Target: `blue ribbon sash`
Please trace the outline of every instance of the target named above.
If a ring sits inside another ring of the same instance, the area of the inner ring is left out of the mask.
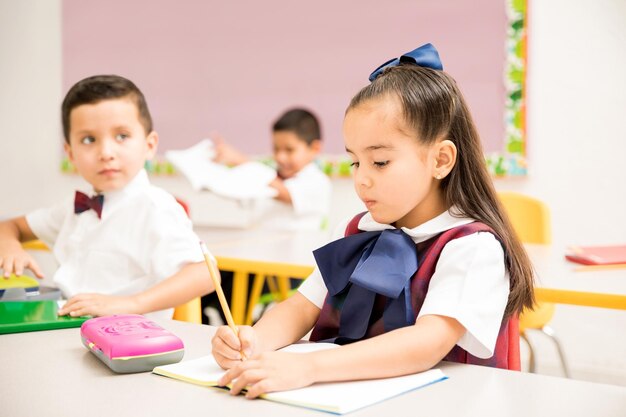
[[[338,339],[334,342],[342,344],[362,339],[366,335],[377,294],[388,298],[383,314],[383,320],[385,331],[412,325],[415,319],[411,303],[411,278],[418,269],[416,246],[412,239],[399,229],[359,233],[334,241],[314,251],[314,256],[333,303],[341,310]]]

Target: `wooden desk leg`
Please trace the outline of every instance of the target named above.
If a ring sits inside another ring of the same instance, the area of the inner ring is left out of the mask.
[[[276,279],[277,279],[277,283],[280,296],[280,301],[284,301],[285,300],[289,297],[289,293],[291,289],[290,284],[290,278],[287,276],[277,276]]]
[[[245,271],[234,271],[233,278],[233,285],[231,305],[231,310],[234,322],[238,325],[243,324],[244,322],[248,288],[248,273]]]
[[[262,274],[256,274],[254,279],[253,284],[247,306],[246,317],[244,324],[247,325],[252,325],[254,308],[258,303],[262,292],[263,286],[265,282],[265,276]]]
[[[271,275],[267,275],[266,277],[266,281],[268,286],[268,288],[273,297],[276,299],[279,297],[278,287],[275,276]]]

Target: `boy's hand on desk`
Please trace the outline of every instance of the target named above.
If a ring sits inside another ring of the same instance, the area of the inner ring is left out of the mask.
[[[131,296],[116,296],[91,293],[79,294],[69,299],[65,304],[58,312],[59,315],[69,315],[73,317],[84,316],[88,315],[93,316],[102,316],[116,314],[128,314],[139,313],[135,299]]]
[[[258,345],[256,332],[251,326],[242,326],[238,327],[238,334],[237,336],[229,326],[220,326],[212,340],[212,353],[217,363],[224,369],[228,369],[234,367],[243,360],[242,353],[248,358],[255,354]]]
[[[18,276],[23,275],[25,268],[29,269],[39,278],[43,278],[44,276],[35,260],[28,252],[24,250],[19,242],[7,242],[9,243],[0,244],[0,267],[3,271],[3,276],[7,279],[12,273]]]
[[[235,395],[240,393],[242,389],[247,388],[246,398],[255,398],[267,392],[280,391],[305,387],[315,382],[313,378],[314,372],[312,362],[305,357],[309,354],[282,352],[265,352],[236,365],[225,373],[218,382],[222,386],[232,383],[230,394]]]

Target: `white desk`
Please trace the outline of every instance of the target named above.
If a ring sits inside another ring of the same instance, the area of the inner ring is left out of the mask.
[[[301,265],[314,266],[314,258],[311,252],[329,242],[330,232],[322,231],[270,231],[258,229],[240,230],[242,229],[210,228],[201,227],[194,229],[200,238],[205,241],[210,251],[217,257],[237,258],[267,262],[280,262]]]
[[[134,416],[168,417],[217,416],[251,417],[264,416],[324,416],[328,414],[261,400],[250,401],[242,397],[231,397],[225,391],[188,384],[147,373],[116,375],[82,346],[78,329],[59,330],[5,335],[0,336],[0,366],[2,381],[0,392],[0,414],[7,417],[60,416],[68,417],[101,416],[129,417]],[[572,417],[623,416],[626,409],[626,387],[599,384],[469,365],[441,364],[441,368],[451,379],[397,397],[350,414],[355,417],[391,415],[395,417],[420,415],[444,417],[475,416],[567,416]],[[184,339],[186,360],[210,354],[210,340],[214,331],[212,327],[166,320],[162,325]]]

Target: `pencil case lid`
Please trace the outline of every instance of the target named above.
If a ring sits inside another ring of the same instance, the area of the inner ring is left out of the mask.
[[[24,275],[17,276],[13,274],[7,278],[0,279],[0,297],[6,289],[10,289],[17,288],[23,289],[26,293],[33,292],[37,292],[39,289],[39,281],[32,277]]]
[[[113,315],[89,319],[81,325],[81,337],[86,347],[93,351],[100,351],[102,355],[110,359],[134,358],[144,356],[157,355],[175,351],[183,351],[184,347],[182,340],[172,333],[150,320],[141,315]]]

